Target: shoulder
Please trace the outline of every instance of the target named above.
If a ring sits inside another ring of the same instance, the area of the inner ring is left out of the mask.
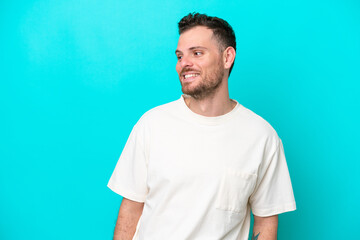
[[[276,134],[276,132],[275,130],[269,122],[259,115],[251,110],[245,107],[243,107],[243,111],[242,112],[243,116],[241,117],[245,118],[252,127],[255,127],[260,130],[266,132],[274,134]]]
[[[269,122],[259,115],[251,110],[243,106],[242,107],[242,111],[240,111],[239,117],[237,121],[240,122],[241,128],[242,130],[254,139],[265,141],[265,142],[270,143],[270,142],[275,145],[278,145],[280,139],[276,131]]]
[[[139,119],[133,127],[130,136],[131,139],[136,139],[142,141],[144,141],[145,146],[145,142],[150,135],[151,129],[153,129],[155,125],[156,126],[160,126],[167,120],[163,117],[167,115],[172,111],[177,111],[173,109],[176,108],[177,103],[176,102],[178,101],[173,101],[168,103],[160,105],[149,110],[144,113]]]
[[[149,124],[153,122],[163,121],[168,117],[172,115],[178,111],[179,105],[179,100],[175,100],[155,107],[147,111],[141,116],[136,125],[140,126],[144,126]]]

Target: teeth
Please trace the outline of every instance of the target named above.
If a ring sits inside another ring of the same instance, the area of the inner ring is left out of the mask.
[[[199,75],[197,74],[187,74],[183,77],[186,79],[190,77],[194,77]]]

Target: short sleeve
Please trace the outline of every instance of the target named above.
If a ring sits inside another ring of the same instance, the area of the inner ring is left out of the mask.
[[[276,215],[284,212],[296,210],[296,206],[292,186],[284,152],[282,141],[278,139],[278,143],[276,149],[267,159],[263,167],[259,172],[259,176],[256,187],[249,201],[254,215],[262,217]]]
[[[144,140],[143,131],[138,122],[134,127],[130,135],[118,161],[110,179],[107,186],[113,191],[118,194],[128,199],[139,202],[144,202],[148,192],[146,181],[147,177],[147,163],[146,156],[144,148]]]

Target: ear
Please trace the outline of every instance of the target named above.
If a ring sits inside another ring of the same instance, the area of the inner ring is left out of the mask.
[[[224,68],[229,70],[232,65],[235,59],[236,53],[235,49],[232,47],[230,46],[226,48],[223,53]]]

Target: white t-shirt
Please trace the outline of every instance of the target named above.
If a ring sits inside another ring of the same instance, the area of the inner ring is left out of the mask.
[[[108,184],[110,189],[128,199],[139,202],[144,202],[144,208],[133,240],[160,240],[164,239],[179,240],[220,240],[248,240],[250,224],[250,210],[257,216],[269,216],[296,209],[292,187],[281,141],[273,128],[263,119],[238,103],[230,113],[216,117],[206,117],[193,112],[187,107],[183,96],[178,100],[155,108],[144,114],[134,127],[120,157]]]

